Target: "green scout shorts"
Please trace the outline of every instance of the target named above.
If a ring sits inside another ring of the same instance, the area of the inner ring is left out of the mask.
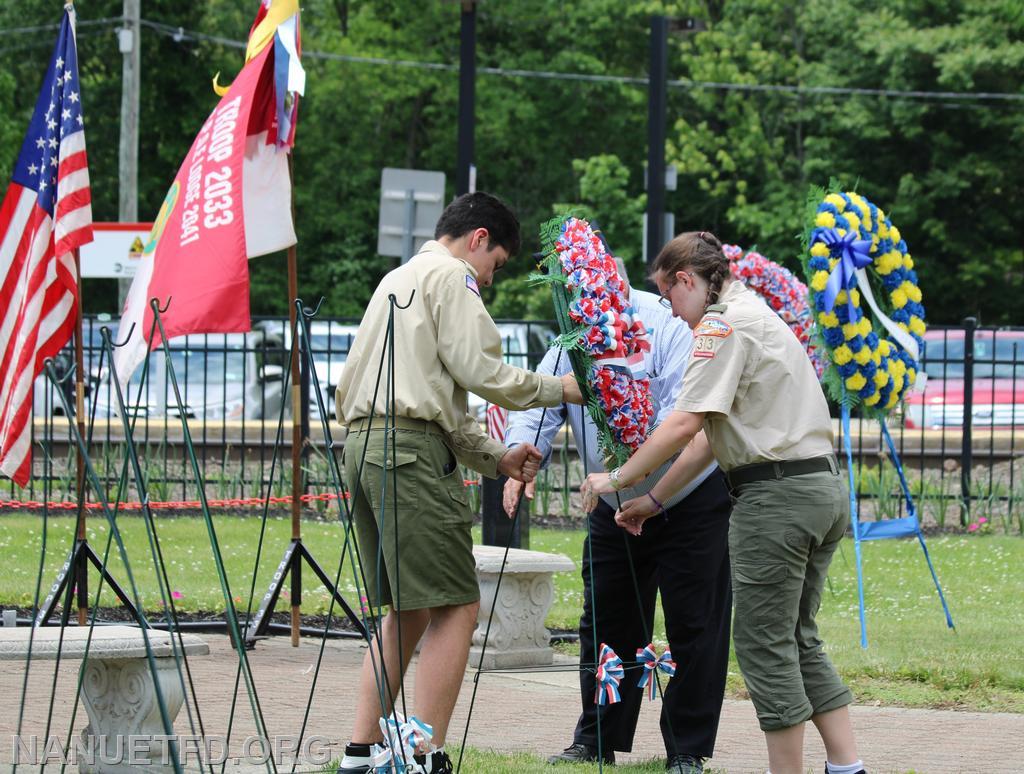
[[[370,605],[406,610],[473,603],[480,598],[472,547],[472,514],[460,469],[437,424],[423,422],[421,429],[395,429],[393,450],[383,430],[353,431],[347,437],[344,458],[346,481],[349,489],[363,575],[360,579]]]
[[[849,499],[841,473],[821,472],[745,484],[735,489],[729,536],[735,608],[733,632],[736,656],[763,731],[777,730],[794,726],[815,715],[848,705],[853,699],[823,649],[815,621],[832,556],[849,523]]]

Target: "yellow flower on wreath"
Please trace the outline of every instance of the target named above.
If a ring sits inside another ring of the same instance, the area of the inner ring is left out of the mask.
[[[858,371],[845,380],[846,387],[853,392],[857,392],[863,388],[866,385],[867,381],[863,374]]]
[[[854,356],[849,347],[845,343],[835,348],[832,352],[832,360],[838,365],[844,365],[852,360]]]

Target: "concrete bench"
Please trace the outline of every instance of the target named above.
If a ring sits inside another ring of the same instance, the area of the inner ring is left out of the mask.
[[[509,549],[482,667],[486,669],[552,664],[553,652],[550,646],[550,632],[545,626],[545,619],[553,599],[554,589],[552,573],[575,570],[575,563],[564,555],[517,549]],[[483,645],[505,549],[501,547],[477,545],[473,548],[481,597],[477,627],[473,635],[469,664],[474,669],[480,663],[480,652]]]
[[[173,767],[160,765],[161,749],[159,740],[152,747],[152,760],[144,751],[134,756],[135,766],[129,766],[127,751],[121,756],[116,752],[119,736],[126,746],[130,737],[157,738],[165,733],[141,629],[133,626],[95,626],[92,635],[85,672],[82,678],[82,700],[90,722],[81,734],[87,750],[96,750],[92,763],[79,762],[79,771],[107,774],[126,774],[142,760],[150,772],[173,771]],[[173,723],[185,699],[169,633],[150,629],[147,634],[156,661],[159,684],[170,719]],[[2,627],[0,631],[0,660],[24,660],[28,652],[31,627]],[[36,628],[32,644],[32,659],[56,659],[61,629],[57,627]],[[66,627],[60,654],[62,659],[83,659],[89,627]],[[209,654],[208,644],[197,636],[183,634],[184,652],[189,656]],[[124,762],[114,762],[122,756]]]

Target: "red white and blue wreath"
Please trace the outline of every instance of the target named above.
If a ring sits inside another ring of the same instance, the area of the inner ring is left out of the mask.
[[[618,274],[613,257],[600,237],[586,220],[571,216],[551,220],[542,226],[541,236],[545,273],[534,278],[551,284],[557,319],[561,333],[558,342],[568,354],[584,398],[584,403],[597,428],[601,454],[614,466],[624,464],[647,437],[655,413],[650,394],[650,384],[644,368],[644,352],[651,350],[648,332],[630,302],[626,283]]]
[[[541,267],[547,271],[534,279],[551,284],[556,316],[561,334],[557,343],[567,352],[588,411],[598,431],[599,447],[608,467],[624,464],[648,436],[655,413],[650,394],[650,382],[644,367],[644,353],[651,348],[649,333],[629,300],[627,285],[616,269],[615,260],[599,235],[581,218],[569,216],[552,219],[541,227],[542,255]],[[595,670],[595,704],[617,703],[620,699],[618,687],[625,674],[620,656],[602,642]],[[653,700],[656,692],[655,672],[660,671],[671,677],[677,668],[668,649],[659,657],[652,643],[637,650],[637,666],[643,668],[639,684]]]
[[[764,300],[792,330],[806,351],[819,379],[823,376],[825,364],[814,342],[815,325],[814,316],[808,300],[808,288],[802,281],[786,268],[753,250],[745,253],[738,245],[724,244],[723,251],[729,260],[731,274]]]

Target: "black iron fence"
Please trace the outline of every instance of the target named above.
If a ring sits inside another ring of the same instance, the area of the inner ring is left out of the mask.
[[[133,374],[125,399],[135,423],[133,438],[140,448],[150,500],[182,505],[198,499],[183,445],[182,412],[204,471],[207,498],[224,501],[291,495],[291,390],[289,365],[291,337],[287,318],[256,319],[252,333],[189,336],[171,343],[170,368],[162,351],[151,354],[144,384],[145,363]],[[928,380],[923,390],[912,395],[888,420],[923,521],[941,527],[972,524],[1024,534],[1024,442],[1024,328],[979,328],[968,319],[963,326],[930,328],[922,361]],[[24,491],[5,481],[2,489],[13,502],[72,499],[77,465],[64,403],[73,406],[72,354],[64,351],[55,364],[63,381],[56,387],[42,376],[35,385],[33,430],[34,476]],[[334,390],[357,330],[358,320],[313,320],[309,329],[312,369],[305,358],[298,403],[309,441],[302,447],[304,490],[312,494],[330,493],[331,483],[315,389],[333,421]],[[131,476],[125,476],[125,434],[102,345],[101,328],[117,324],[91,316],[85,320],[86,433],[92,461],[109,497],[129,502],[139,498]],[[898,480],[877,422],[855,415],[851,433],[860,510],[868,518],[896,517],[905,513]],[[534,508],[544,513],[572,515],[582,474],[570,433],[562,433],[552,467],[541,478]],[[551,321],[498,320],[507,361],[522,367],[535,368],[557,328]],[[171,368],[180,390],[184,409],[178,409],[170,377]],[[474,399],[469,409],[483,422],[485,403]],[[837,450],[842,450],[839,419],[835,419]],[[313,500],[313,507],[326,508],[326,500]]]

